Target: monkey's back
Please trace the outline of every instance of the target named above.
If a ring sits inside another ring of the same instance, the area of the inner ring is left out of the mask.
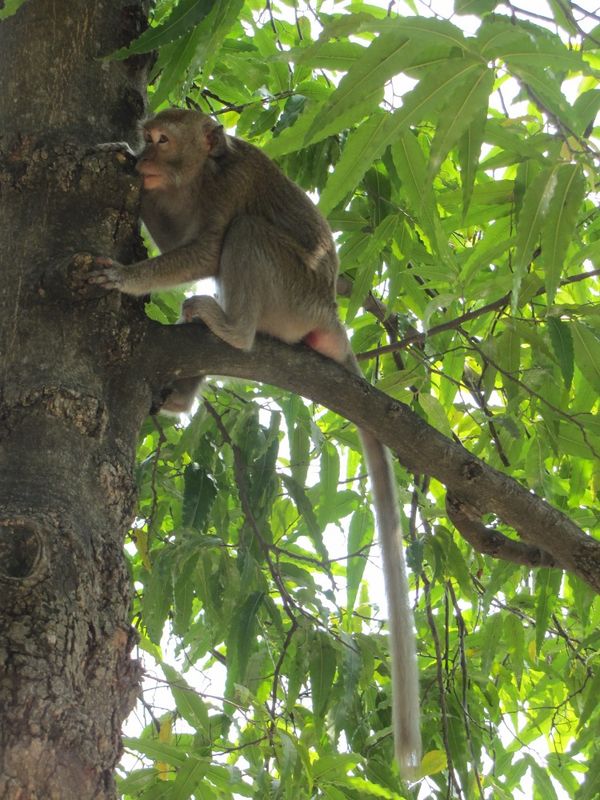
[[[255,146],[235,137],[230,137],[231,149],[224,159],[221,169],[238,179],[242,176],[242,185],[238,184],[241,203],[238,213],[244,213],[264,219],[302,250],[306,263],[314,270],[326,274],[329,281],[333,284],[337,275],[338,263],[334,242],[328,223],[304,191],[285,175],[273,161]]]

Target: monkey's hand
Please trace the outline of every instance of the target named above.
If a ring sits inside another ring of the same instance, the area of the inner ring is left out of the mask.
[[[93,146],[88,152],[91,154],[114,153],[119,160],[126,161],[130,160],[134,164],[137,160],[137,156],[128,143],[120,141],[122,142],[112,142],[100,143]]]
[[[117,289],[123,291],[127,280],[127,268],[115,261],[107,257],[94,257],[94,265],[99,268],[90,272],[87,277],[87,282],[100,286],[106,290]]]

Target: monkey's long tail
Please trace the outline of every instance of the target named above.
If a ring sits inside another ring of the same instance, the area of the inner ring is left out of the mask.
[[[393,708],[392,712],[395,749],[395,754],[403,777],[408,779],[416,777],[421,759],[421,747],[418,672],[412,610],[410,605],[408,585],[401,533],[401,527],[395,483],[390,455],[387,449],[369,432],[361,429],[359,431],[369,472],[378,526],[388,607],[390,642]]]
[[[392,710],[395,754],[402,776],[407,779],[418,777],[421,755],[419,689],[414,626],[410,602],[401,531],[401,522],[391,458],[387,449],[367,430],[358,428],[370,477],[382,555],[389,619],[392,689]],[[329,331],[314,331],[310,339],[305,336],[305,341],[318,351],[345,364],[351,372],[363,376],[341,323],[337,322],[337,326]]]

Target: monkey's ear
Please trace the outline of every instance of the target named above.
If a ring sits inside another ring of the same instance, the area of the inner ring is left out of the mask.
[[[209,156],[214,157],[219,157],[228,151],[229,147],[229,142],[222,125],[217,125],[206,132],[206,140],[208,147]]]

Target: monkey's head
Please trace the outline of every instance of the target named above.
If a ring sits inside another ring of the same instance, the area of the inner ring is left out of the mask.
[[[228,139],[221,126],[210,117],[200,112],[177,109],[172,108],[161,112],[146,121],[142,127],[144,147],[138,158],[137,171],[143,176],[143,191],[166,190],[179,187],[197,180],[209,161],[223,155],[230,147]]]

